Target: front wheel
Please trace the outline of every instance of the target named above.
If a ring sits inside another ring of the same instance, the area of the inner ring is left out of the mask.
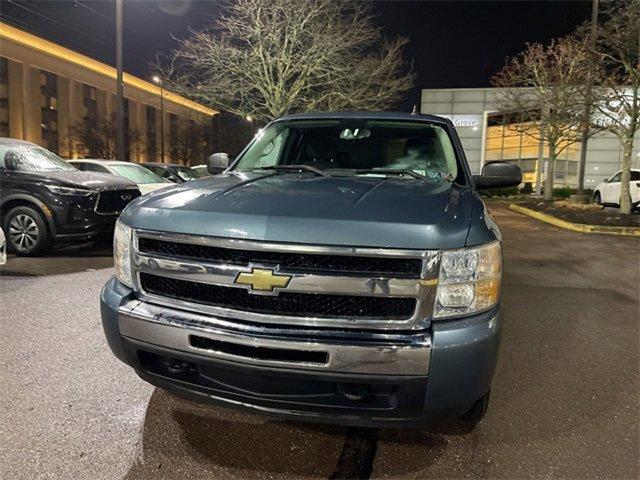
[[[21,256],[33,256],[42,252],[48,248],[50,239],[49,235],[45,222],[40,213],[32,208],[20,206],[13,209],[6,215],[4,225],[6,236],[7,245],[10,250]]]
[[[594,203],[597,205],[601,205],[602,203],[601,196],[600,192],[595,192],[594,197]]]

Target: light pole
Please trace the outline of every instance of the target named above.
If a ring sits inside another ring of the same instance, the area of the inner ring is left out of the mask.
[[[584,112],[584,124],[581,137],[581,148],[578,166],[578,183],[577,196],[582,196],[584,203],[589,199],[585,197],[584,188],[584,182],[586,171],[586,164],[587,148],[590,135],[589,123],[591,116],[591,107],[593,83],[593,78],[590,74],[587,81],[586,90]],[[588,39],[589,55],[593,55],[596,39],[596,30],[598,22],[598,14],[599,0],[592,0],[591,31]]]
[[[161,163],[165,163],[165,157],[164,120],[164,103],[163,82],[162,78],[158,75],[154,75],[151,80],[160,87],[160,125],[161,147]]]
[[[126,156],[125,145],[124,98],[123,91],[123,44],[122,31],[123,9],[123,0],[115,0],[116,39],[116,62],[117,76],[116,80],[117,84],[117,142],[118,160],[125,161],[125,154]]]

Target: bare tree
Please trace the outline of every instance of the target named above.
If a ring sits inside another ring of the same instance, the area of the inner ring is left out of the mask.
[[[584,116],[585,88],[589,76],[588,52],[583,43],[571,38],[555,40],[547,47],[540,44],[528,44],[526,50],[518,56],[508,61],[506,66],[491,80],[496,87],[501,87],[497,97],[498,108],[515,123],[515,128],[536,139],[546,141],[548,145],[548,164],[544,186],[544,200],[551,200],[553,196],[554,168],[556,159],[566,148],[580,141],[580,134],[587,120]]]
[[[90,116],[85,116],[71,127],[70,135],[74,143],[85,152],[85,155],[95,158],[106,159],[118,159],[117,133],[117,124],[115,114],[109,117],[101,118],[94,118]],[[125,130],[125,141],[131,143],[139,141],[141,136],[139,131],[132,129]],[[129,160],[127,159],[119,159],[120,160]]]
[[[175,137],[171,149],[171,157],[179,163],[189,166],[192,165],[198,165],[204,163],[207,152],[206,146],[207,144],[206,138],[210,133],[210,127],[203,121],[198,121],[190,119],[190,120],[178,122]]]
[[[597,29],[597,56],[603,68],[595,68],[599,73],[596,91],[596,103],[597,115],[595,119],[598,125],[608,130],[617,136],[621,142],[623,153],[622,164],[620,210],[624,213],[631,213],[630,185],[629,185],[634,139],[640,128],[640,0],[633,0],[614,4],[614,9],[608,11],[609,19]]]
[[[182,42],[163,69],[169,87],[201,103],[262,123],[287,113],[302,111],[348,109],[385,109],[397,102],[413,84],[414,75],[407,72],[401,53],[408,39],[402,38],[388,40],[383,37],[379,28],[373,25],[371,10],[366,2],[322,0],[237,0],[227,5],[219,21]]]

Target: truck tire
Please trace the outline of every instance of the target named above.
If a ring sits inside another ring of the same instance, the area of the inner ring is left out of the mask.
[[[19,206],[9,211],[4,220],[4,229],[6,237],[7,249],[13,252],[20,256],[36,256],[49,248],[50,244],[50,236],[45,222],[40,213],[32,208],[24,206]]]

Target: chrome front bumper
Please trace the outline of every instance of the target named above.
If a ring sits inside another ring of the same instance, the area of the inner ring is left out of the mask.
[[[431,336],[428,332],[409,334],[375,333],[361,333],[319,329],[315,330],[240,323],[216,317],[170,308],[132,299],[120,304],[117,313],[119,332],[122,337],[157,346],[219,360],[261,366],[340,373],[383,375],[428,375],[431,355]],[[257,358],[250,354],[257,349],[263,352],[275,351],[292,353],[292,359]],[[295,352],[316,352],[325,354],[326,362],[297,361]],[[202,348],[194,345],[193,336],[199,339],[211,340],[214,345],[226,345],[228,351],[222,351],[216,347]]]
[[[353,330],[304,328],[288,325],[275,326],[238,321],[156,305],[138,299],[131,289],[111,277],[101,292],[102,325],[108,344],[115,356],[134,369],[141,378],[155,385],[200,401],[248,408],[252,410],[291,418],[361,426],[414,426],[461,415],[489,391],[498,353],[501,325],[500,306],[473,317],[431,323],[429,332],[400,335],[390,332],[363,333]],[[193,335],[236,345],[326,351],[328,360],[323,365],[264,360],[194,347],[189,339]],[[369,400],[350,400],[341,393],[348,384],[366,386],[375,395]],[[166,361],[185,361],[196,369],[181,373],[171,372]]]

